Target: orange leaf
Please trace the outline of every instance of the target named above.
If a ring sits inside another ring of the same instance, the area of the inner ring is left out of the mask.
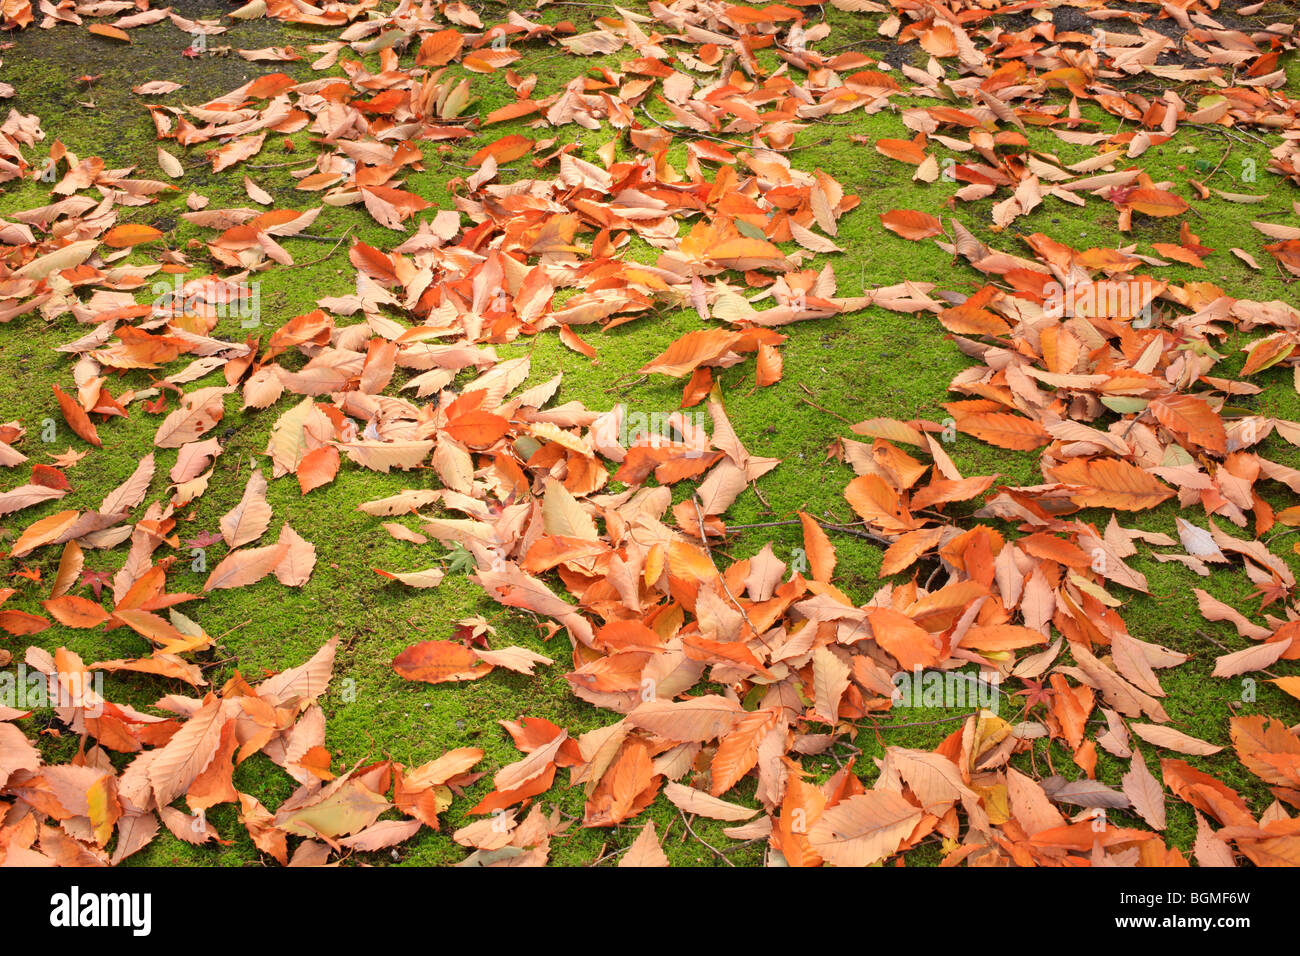
[[[106,621],[109,615],[101,606],[85,598],[73,595],[66,595],[42,602],[43,607],[60,623],[69,627],[85,629],[94,627]]]
[[[340,465],[340,457],[337,447],[329,444],[315,449],[305,455],[299,463],[296,473],[303,495],[334,480]]]
[[[765,387],[777,383],[783,376],[783,362],[781,354],[774,345],[764,343],[759,346],[757,360],[756,384],[760,387]]]
[[[80,512],[73,510],[66,510],[38,520],[26,528],[23,533],[14,544],[10,553],[12,557],[21,557],[40,547],[50,543],[58,538],[76,522]]]
[[[1042,634],[1029,628],[1015,625],[1001,624],[1002,625],[973,626],[966,631],[960,642],[960,646],[985,651],[997,651],[1012,650],[1044,643],[1046,639]]]
[[[124,31],[119,28],[109,25],[96,23],[88,27],[89,32],[98,35],[128,43],[131,43],[131,37]]]
[[[1157,420],[1171,431],[1184,433],[1193,442],[1214,453],[1223,454],[1227,449],[1227,436],[1222,420],[1203,399],[1180,393],[1174,393],[1153,399],[1149,406]]]
[[[468,164],[472,166],[481,166],[489,156],[493,157],[499,165],[508,163],[527,155],[533,148],[535,141],[527,137],[517,134],[510,134],[480,149],[470,157]]]
[[[244,96],[250,99],[270,99],[293,88],[297,81],[287,74],[280,72],[263,75],[256,80],[244,91]]]
[[[1073,85],[1082,86],[1087,83],[1087,76],[1082,70],[1072,67],[1067,67],[1044,72],[1037,78],[1049,88],[1059,88]]]
[[[560,324],[560,341],[566,346],[590,359],[594,359],[596,355],[596,349],[582,339],[566,324]]]
[[[442,66],[454,60],[460,53],[464,43],[463,35],[451,28],[427,35],[421,43],[416,59],[416,66]]]
[[[882,560],[879,576],[884,577],[901,572],[912,565],[919,557],[938,543],[943,532],[943,528],[929,528],[903,534],[886,550]]]
[[[693,407],[705,398],[711,392],[713,385],[712,373],[708,367],[697,367],[683,390],[681,408]]]
[[[1205,268],[1203,260],[1194,251],[1178,245],[1160,242],[1151,243],[1156,252],[1165,257],[1170,258],[1197,268]]]
[[[710,793],[716,797],[727,791],[757,764],[759,746],[775,722],[778,713],[771,709],[760,709],[745,715],[731,732],[721,739],[711,765],[711,782]]]
[[[1072,750],[1076,750],[1081,746],[1086,728],[1086,722],[1095,705],[1095,694],[1091,688],[1083,685],[1072,687],[1062,674],[1051,674],[1050,679],[1053,690],[1051,701],[1051,711],[1061,727],[1060,735],[1068,742]]]
[[[509,427],[509,423],[505,418],[487,411],[476,409],[459,416],[446,425],[443,432],[455,440],[471,446],[488,446],[505,435]]]
[[[772,268],[784,268],[787,261],[777,246],[765,240],[741,237],[725,240],[711,247],[706,254],[707,258],[737,270]]]
[[[1184,761],[1174,758],[1161,758],[1162,780],[1176,796],[1224,824],[1256,827],[1256,823],[1245,801],[1239,793],[1208,774],[1194,768]]]
[[[745,714],[741,706],[730,699],[715,695],[707,695],[679,701],[652,700],[641,703],[629,713],[626,719],[631,726],[642,728],[668,740],[704,742],[729,734]]]
[[[1230,732],[1234,748],[1242,764],[1267,783],[1288,787],[1300,786],[1300,741],[1283,723],[1264,716],[1256,715],[1231,718]]]
[[[1242,370],[1242,375],[1249,375],[1269,368],[1288,358],[1296,347],[1296,341],[1291,333],[1281,332],[1258,340],[1251,345],[1247,360]]]
[[[911,530],[916,522],[904,508],[897,492],[888,486],[880,476],[875,474],[867,474],[858,477],[847,486],[843,494],[856,513],[868,523],[889,532],[902,532]]]
[[[430,640],[411,645],[399,654],[393,661],[394,670],[405,679],[433,684],[456,681],[477,679],[489,673],[493,668],[479,659],[470,648],[461,643],[444,640]]]
[[[1139,188],[1128,194],[1125,201],[1126,205],[1147,215],[1158,217],[1167,217],[1179,215],[1188,209],[1187,202],[1175,195],[1166,191],[1150,188]]]
[[[691,372],[699,366],[716,361],[737,345],[743,334],[716,329],[706,329],[685,334],[676,340],[662,353],[639,370],[640,374],[659,373],[674,377],[681,377]]]
[[[482,125],[489,125],[493,123],[516,119],[537,111],[542,107],[542,103],[532,100],[517,100],[489,113],[482,121]]]
[[[903,670],[910,671],[935,665],[941,658],[939,645],[931,634],[919,626],[909,617],[891,608],[867,608],[866,612],[876,643],[898,661]]]
[[[0,629],[17,636],[24,636],[40,632],[49,627],[49,621],[39,616],[16,610],[1,610],[0,615]]]
[[[917,141],[885,138],[876,140],[875,146],[877,151],[889,158],[913,165],[919,165],[925,160],[926,156],[923,146]]]
[[[54,385],[53,390],[65,419],[75,434],[96,447],[100,447],[102,444],[95,427],[84,410],[75,399],[65,393],[58,385]]]
[[[918,240],[943,233],[941,221],[936,217],[916,210],[898,209],[880,215],[881,222],[888,229],[906,239]]]
[[[1129,463],[1114,459],[1087,459],[1077,458],[1048,471],[1049,478],[1066,484],[1080,486],[1080,490],[1070,497],[1080,507],[1101,507],[1132,511],[1153,508],[1174,495],[1174,491],[1145,471]]]
[[[1017,415],[995,412],[983,412],[964,416],[957,421],[957,429],[996,446],[1014,450],[1031,450],[1047,443],[1051,436],[1036,422]]]
[[[977,476],[955,480],[935,478],[926,486],[919,489],[912,495],[911,507],[918,511],[944,503],[968,500],[984,492],[990,487],[996,476]]]
[[[153,241],[162,237],[163,233],[159,230],[151,226],[140,224],[123,224],[110,229],[101,240],[104,244],[114,248],[123,248]]]

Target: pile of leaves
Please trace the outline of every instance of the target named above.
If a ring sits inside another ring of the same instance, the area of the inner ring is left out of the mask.
[[[1187,657],[1129,633],[1122,615],[1127,593],[1150,591],[1127,561],[1144,546],[1199,573],[1237,564],[1255,586],[1262,624],[1200,592],[1205,618],[1231,621],[1253,646],[1218,658],[1214,676],[1231,679],[1300,658],[1300,611],[1289,566],[1259,538],[1277,523],[1300,525],[1300,507],[1275,513],[1257,490],[1270,481],[1300,492],[1300,472],[1251,450],[1272,433],[1300,444],[1300,424],[1232,409],[1258,371],[1300,363],[1300,310],[1235,296],[1207,281],[1178,284],[1147,274],[1173,261],[1198,267],[1210,253],[1187,222],[1159,259],[1128,249],[1074,249],[1037,232],[1006,251],[985,246],[951,212],[885,211],[881,228],[941,247],[978,282],[970,296],[917,280],[841,298],[832,266],[805,268],[812,255],[837,252],[838,221],[860,203],[822,170],[800,170],[793,136],[827,116],[894,109],[913,137],[868,144],[930,183],[942,174],[932,143],[971,156],[951,169],[962,202],[996,196],[995,233],[1046,201],[1113,203],[1124,231],[1134,216],[1182,217],[1189,202],[1131,162],[1187,125],[1274,133],[1272,174],[1298,183],[1299,103],[1286,96],[1279,56],[1295,48],[1294,22],[1245,33],[1218,23],[1213,0],[1162,5],[1032,2],[1033,26],[1007,33],[986,4],[841,0],[838,9],[885,15],[877,33],[924,50],[930,66],[889,70],[861,52],[814,53],[831,30],[806,2],[757,8],[688,0],[598,19],[587,32],[514,13],[490,25],[464,4],[253,2],[231,13],[339,29],[338,38],[309,47],[313,69],[345,73],[304,82],[272,71],[204,105],[150,105],[163,171],[181,177],[180,153],[205,146],[212,173],[239,176],[252,203],[274,202],[243,169],[270,138],[308,130],[321,149],[294,174],[316,207],[215,209],[192,193],[184,219],[212,233],[195,251],[166,247],[165,233],[122,217],[175,187],[51,147],[55,202],[0,220],[0,322],[73,318],[89,330],[64,346],[72,374],[49,400],[90,447],[135,405],[165,414],[153,446],[177,451],[166,495],[147,505],[154,453],[94,511],[59,510],[23,527],[9,558],[63,549],[43,614],[0,609],[0,629],[21,637],[52,627],[130,629],[154,645],[148,658],[85,663],[71,651],[26,650],[25,664],[63,690],[54,713],[83,743],[71,764],[44,763],[24,712],[0,708],[0,859],[7,863],[114,864],[147,844],[161,824],[190,843],[220,838],[203,813],[232,802],[256,847],[281,863],[322,864],[334,855],[391,847],[437,821],[484,755],[467,747],[413,769],[388,761],[332,775],[320,699],[334,666],[333,641],[302,666],[252,685],[239,675],[213,690],[195,661],[214,642],[179,606],[269,577],[296,588],[312,575],[316,549],[270,509],[260,469],[219,527],[227,552],[197,595],[167,591],[180,515],[204,494],[223,446],[216,433],[229,400],[268,413],[270,480],[296,480],[305,495],[356,470],[429,470],[438,482],[358,506],[377,519],[415,514],[421,530],[386,523],[395,537],[456,548],[494,601],[537,614],[570,640],[572,693],[616,719],[579,737],[539,717],[505,723],[522,758],[492,772],[493,788],[454,837],[483,865],[538,865],[569,822],[535,802],[563,768],[586,795],[581,827],[613,827],[635,819],[661,793],[685,813],[729,822],[728,837],[765,842],[773,863],[872,865],[940,836],[946,865],[1185,865],[1164,838],[1167,792],[1196,808],[1198,863],[1294,865],[1300,852],[1300,737],[1280,719],[1233,717],[1233,748],[1278,799],[1257,818],[1238,792],[1171,755],[1154,778],[1138,746],[1200,756],[1220,749],[1170,727],[1159,674]],[[781,380],[783,327],[875,306],[938,323],[973,364],[952,381],[947,420],[863,418],[832,450],[857,473],[843,493],[860,522],[841,527],[800,512],[807,569],[791,568],[769,549],[719,567],[729,506],[779,461],[750,454],[732,429],[714,372],[753,360],[755,387]],[[683,379],[682,408],[705,407],[712,431],[680,411],[663,434],[630,434],[627,411],[560,403],[561,377],[527,388],[529,358],[500,359],[494,346],[554,330],[569,349],[596,357],[574,327],[651,321],[663,306],[693,308],[708,326],[675,339],[639,372]],[[327,206],[357,205],[403,239],[389,250],[351,243],[356,290],[240,343],[215,335],[220,314],[253,274],[295,264],[278,239],[302,233]],[[1019,721],[977,711],[931,752],[889,746],[876,769],[847,763],[820,785],[803,764],[896,705],[895,675],[971,667],[1023,688]],[[412,644],[392,664],[409,681],[456,682],[556,665],[471,618],[454,638]],[[24,421],[0,425],[0,466],[32,476],[0,496],[0,516],[62,498],[81,451],[29,467]],[[162,19],[209,36],[225,27],[112,2],[41,7],[47,22],[79,24],[118,42]],[[943,445],[957,431],[999,448],[1039,452],[1043,483],[1024,487],[960,473]],[[535,100],[535,79],[509,70],[527,42],[577,55],[632,53]],[[858,604],[836,586],[834,533],[883,548],[881,576],[912,575]],[[402,187],[428,154],[464,139],[481,145],[445,207]],[[147,714],[88,690],[89,671],[139,671],[187,684]],[[39,175],[40,119],[13,110],[0,128],[0,182]],[[274,812],[232,786],[233,765],[262,752],[300,785]],[[1030,776],[1008,763],[1045,736],[1065,743],[1082,777]],[[516,101],[480,117],[470,112],[472,81],[446,75],[453,62],[474,73],[506,72]],[[123,567],[88,598],[70,594],[87,550],[128,546]],[[156,275],[191,273],[196,252],[215,269],[163,303],[137,301]],[[1300,228],[1259,223],[1278,267],[1300,275]],[[1123,526],[1117,513],[1146,511],[1178,497],[1177,537]],[[1099,152],[1075,165],[1028,147],[1028,125]],[[1239,379],[1215,373],[1230,329],[1259,330]],[[591,164],[554,133],[568,124],[616,136]],[[622,865],[666,865],[653,825],[644,826]],[[1131,764],[1118,789],[1094,779],[1099,747]],[[1115,135],[1083,129],[1085,100],[1129,124]],[[437,587],[443,568],[378,571],[407,588]],[[1074,6],[1099,26],[1093,34],[1056,29],[1050,11]],[[1132,808],[1150,829],[1115,827],[1098,810]],[[536,136],[493,137],[492,124],[526,118]],[[4,4],[7,28],[34,23],[29,1]],[[237,52],[254,63],[297,59],[290,48]],[[1194,196],[1253,201],[1190,181]],[[1164,82],[1158,98],[1125,82],[1136,76]],[[653,263],[626,254],[635,238],[658,252]],[[154,81],[135,92],[165,98],[178,86]],[[684,139],[686,167],[669,164],[667,147]],[[527,159],[535,171],[502,180],[503,167]],[[769,48],[783,63],[768,73],[754,54]],[[975,501],[974,515],[952,518],[946,506]],[[225,385],[182,388],[219,370]],[[142,248],[157,248],[155,262],[127,263]],[[1300,677],[1273,679],[1300,698]],[[119,773],[108,752],[132,755]],[[743,785],[759,806],[734,802]]]

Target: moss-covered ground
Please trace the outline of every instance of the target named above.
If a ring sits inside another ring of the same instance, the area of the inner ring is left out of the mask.
[[[270,483],[277,524],[286,519],[316,546],[319,563],[305,588],[284,588],[272,579],[185,606],[219,642],[204,671],[217,687],[237,670],[252,678],[302,662],[334,634],[341,638],[335,681],[324,702],[335,771],[384,756],[414,765],[460,745],[482,747],[490,771],[519,757],[498,720],[542,716],[578,735],[614,718],[573,698],[564,679],[570,652],[563,636],[547,642],[532,616],[495,604],[463,575],[450,574],[437,589],[414,591],[370,570],[414,570],[446,561],[441,548],[397,542],[356,504],[436,481],[422,473],[382,475],[345,467],[334,483],[303,496],[291,478]],[[750,452],[784,461],[728,511],[728,524],[763,524],[789,518],[797,508],[835,520],[852,518],[842,493],[853,471],[829,453],[852,423],[871,417],[939,417],[949,380],[969,364],[936,320],[874,309],[788,327],[782,382],[756,390],[752,361],[719,374],[732,423]],[[947,206],[959,183],[913,183],[912,168],[886,159],[854,139],[909,135],[894,111],[814,122],[796,136],[795,166],[826,171],[863,202],[840,222],[840,253],[811,260],[833,265],[842,295],[910,279],[969,293],[980,277],[927,242],[908,242],[881,228],[878,213],[901,207],[957,217],[984,242],[1023,253],[1017,236],[1039,231],[1077,248],[1177,242],[1177,220],[1139,219],[1130,235],[1117,232],[1115,208],[1094,198],[1080,208],[1051,199],[1000,235],[989,229],[992,200]],[[129,47],[70,28],[24,30],[1,55],[0,79],[17,88],[11,105],[41,118],[48,145],[58,139],[79,156],[100,155],[110,167],[134,166],[139,177],[161,179],[146,100],[129,89],[145,80],[174,80],[186,86],[161,102],[202,103],[267,71],[313,78],[308,61],[267,65],[227,57],[185,58],[188,36],[164,24],[136,31]],[[1225,191],[1268,194],[1257,206],[1194,200],[1188,221],[1213,253],[1203,271],[1176,264],[1156,271],[1162,278],[1213,282],[1237,297],[1296,300],[1248,221],[1291,216],[1296,190],[1265,173],[1268,146],[1251,138],[1186,128],[1138,161],[1155,181],[1203,179]],[[1259,712],[1300,723],[1300,703],[1261,682],[1255,702],[1243,702],[1240,683],[1209,678],[1218,642],[1234,650],[1246,646],[1229,625],[1206,623],[1197,612],[1193,586],[1247,611],[1251,586],[1240,570],[1222,569],[1203,579],[1177,564],[1156,562],[1145,550],[1130,563],[1149,578],[1151,596],[1133,595],[1122,610],[1131,634],[1191,654],[1186,665],[1161,674],[1174,727],[1227,748],[1228,715]],[[702,324],[693,311],[660,311],[611,331],[581,330],[599,354],[590,362],[548,334],[498,349],[503,357],[531,352],[533,382],[565,373],[560,398],[602,409],[623,401],[633,410],[670,411],[679,405],[681,382],[633,374],[673,338]],[[45,325],[29,316],[0,327],[0,420],[21,419],[30,431],[24,450],[38,463],[68,448],[87,450],[58,417],[50,387],[70,380],[70,361],[53,348],[84,333],[69,316]],[[531,678],[498,670],[482,681],[432,686],[404,681],[390,667],[393,656],[415,640],[450,637],[457,618],[484,615],[504,638],[557,659]],[[282,241],[300,265],[260,274],[263,334],[327,296],[353,291],[346,246],[291,237]],[[66,508],[92,508],[132,471],[161,419],[136,405],[128,418],[101,428],[105,446],[68,471],[74,490],[65,500],[0,520],[8,537],[37,517]],[[229,396],[222,428],[227,443],[209,490],[177,529],[184,539],[211,530],[240,497],[251,461],[261,458],[271,423],[295,398],[288,394],[271,410],[241,413],[239,395]],[[202,147],[185,151],[186,177],[157,203],[124,211],[123,219],[169,229],[176,245],[211,235],[178,219],[190,190],[211,198],[211,208],[249,205],[237,175],[211,175]],[[950,711],[896,710],[856,738],[856,772],[870,780],[886,744],[931,749],[957,726]],[[209,813],[228,845],[189,846],[162,831],[133,865],[256,865],[260,858],[228,804]],[[490,786],[490,774],[453,802],[442,832],[425,831],[391,853],[361,855],[369,863],[447,864],[467,854],[449,836]],[[313,207],[315,194],[294,192],[288,164],[313,154],[306,135],[271,138],[245,171],[284,207]],[[1037,483],[1037,455],[999,450],[962,435],[947,449],[964,475],[998,473],[1006,483]],[[31,639],[44,647],[69,646],[88,661],[146,654],[146,642],[128,631],[73,631],[56,626]],[[571,829],[552,844],[554,864],[588,865],[631,843],[640,820],[619,829]],[[583,59],[535,44],[512,69],[538,75],[537,96],[555,91],[580,71],[616,63],[620,57]],[[835,538],[843,590],[864,602],[879,585],[880,549],[847,534]],[[405,186],[443,207],[475,144],[442,153],[426,142],[424,167]],[[257,20],[235,24],[214,42],[244,48],[322,43],[328,32]],[[717,865],[718,856],[687,833],[677,810],[661,797],[650,811],[674,865]],[[358,208],[326,207],[310,231],[321,237],[351,236],[383,249],[402,241]],[[881,58],[893,48],[875,39],[876,17],[826,8],[833,29],[826,48],[853,47]],[[768,544],[787,560],[802,542],[797,524],[741,530],[714,554],[741,559]],[[273,807],[295,789],[291,779],[260,754],[236,769],[236,786]],[[1287,368],[1255,377],[1266,391],[1238,405],[1300,421],[1300,401]],[[1272,799],[1228,750],[1191,761],[1245,794],[1258,814]],[[143,707],[182,685],[134,674],[106,678],[107,696]],[[0,216],[49,201],[47,183],[0,185]],[[482,113],[514,99],[503,75],[468,74]],[[1196,833],[1191,808],[1171,800],[1168,839],[1186,853]],[[588,160],[617,132],[569,127],[556,131]],[[1032,759],[1071,778],[1081,773],[1061,745],[1041,744]],[[1030,129],[1031,145],[1073,163],[1092,152]],[[562,777],[542,800],[580,818],[583,796]],[[1175,505],[1138,516],[1141,528],[1174,534]],[[1300,468],[1297,450],[1274,435],[1258,449],[1267,457]],[[1226,376],[1240,370],[1245,336],[1233,333],[1221,345]],[[540,19],[582,22],[600,10],[547,5]],[[825,777],[852,753],[841,746],[804,764]],[[717,823],[698,818],[691,826],[714,848],[733,846]],[[87,553],[88,569],[115,571],[126,550]],[[66,758],[77,746],[51,720],[47,749]],[[176,452],[160,450],[152,497],[160,496]],[[45,549],[23,564],[53,577],[58,549]],[[1102,751],[1097,775],[1114,785],[1126,767]],[[27,587],[8,606],[38,612],[42,588]],[[762,862],[760,843],[726,853],[737,866]],[[36,434],[45,417],[57,422],[57,441],[41,446]],[[913,865],[939,861],[937,841],[908,856]],[[554,174],[520,161],[502,178]],[[169,588],[199,590],[203,575],[181,573]],[[505,16],[506,4],[475,4],[486,23]],[[1265,266],[1255,273],[1227,251],[1237,245]],[[1266,496],[1278,510],[1295,502],[1274,483]],[[241,339],[248,335],[232,317],[214,333]],[[497,125],[492,137],[530,130],[519,121]],[[1101,130],[1115,129],[1115,118],[1084,109]],[[209,569],[225,552],[220,542],[207,549]],[[1003,698],[1004,716],[1018,716],[1021,702]],[[197,247],[193,276],[211,271]],[[1292,61],[1290,90],[1300,92],[1300,67]],[[219,14],[220,10],[182,7],[187,16]],[[1159,774],[1156,747],[1145,747],[1153,772]],[[189,387],[221,383],[219,372]],[[684,166],[684,145],[669,157]]]

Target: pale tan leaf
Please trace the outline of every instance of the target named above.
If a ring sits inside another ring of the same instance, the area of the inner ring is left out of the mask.
[[[739,703],[713,694],[681,701],[653,700],[643,702],[630,712],[626,719],[631,726],[646,729],[668,740],[704,742],[726,734],[744,713]]]
[[[656,836],[654,820],[650,820],[645,825],[637,837],[619,860],[618,867],[668,867],[670,862],[664,853]]]
[[[1122,789],[1137,811],[1150,826],[1157,830],[1163,830],[1166,825],[1166,804],[1162,786],[1150,772],[1140,752],[1134,749],[1129,771],[1122,777]]]
[[[1221,751],[1223,747],[1210,744],[1197,738],[1191,737],[1167,726],[1147,724],[1134,722],[1129,725],[1133,733],[1144,740],[1156,746],[1186,754],[1200,756],[1208,756]]]
[[[240,501],[234,508],[220,519],[219,526],[227,546],[233,549],[256,540],[262,536],[268,528],[273,515],[266,498],[267,482],[259,468],[251,473]]]
[[[880,789],[851,796],[823,812],[808,833],[808,842],[814,850],[832,865],[860,867],[879,862],[895,852],[921,819],[922,811],[897,793]]]
[[[664,786],[664,794],[672,803],[688,813],[696,814],[714,819],[732,822],[749,819],[759,812],[758,809],[746,807],[725,801],[699,790],[671,781]]]

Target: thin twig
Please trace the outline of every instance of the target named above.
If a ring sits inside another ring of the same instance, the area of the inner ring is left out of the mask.
[[[294,268],[311,266],[327,260],[336,252],[339,247],[348,237],[354,227],[350,225],[327,254],[317,259],[308,262],[292,264],[289,268]]]
[[[235,631],[251,623],[251,617],[238,624],[230,628],[221,634],[214,638],[214,642],[219,641]]]
[[[1229,157],[1232,151],[1232,147],[1230,145],[1218,163],[1208,175],[1202,180],[1202,184],[1208,183],[1220,169]]]
[[[337,237],[331,236],[319,235],[307,233],[299,233],[285,237],[287,239],[304,239],[312,241],[325,242],[333,242],[337,241]]]
[[[801,401],[818,410],[841,420],[851,425],[855,424],[848,419],[836,413],[817,404],[806,397],[801,397]],[[808,387],[801,382],[800,388],[810,396],[814,394]]]
[[[679,812],[682,818],[688,832],[697,840],[730,866],[734,867],[735,865],[723,852],[715,848],[696,833],[690,825],[684,811],[679,808]]]
[[[1150,408],[1147,408],[1132,419],[1121,437],[1122,441],[1127,440],[1129,434],[1135,426],[1148,412]]]
[[[769,839],[769,835],[753,838],[734,845],[720,851],[725,854],[729,854],[752,845]]]
[[[796,525],[802,523],[797,519],[732,525],[728,525],[728,531],[744,530],[751,529]]]
[[[1193,631],[1196,635],[1220,648],[1222,650],[1226,652],[1231,651],[1228,647],[1203,631],[1199,630]]]
[[[819,522],[819,526],[826,530],[832,530],[869,540],[887,547],[894,545],[893,541],[869,531],[851,526],[835,525]]]
[[[834,531],[868,539],[886,546],[893,545],[893,541],[856,526],[835,524],[813,519],[823,530]],[[728,525],[726,529],[729,532],[744,530],[797,525],[802,523],[799,519],[789,519],[776,521]]]
[[[245,164],[244,168],[255,169],[269,169],[290,167],[311,164],[315,164],[318,160],[313,159],[309,160],[300,160],[292,162],[272,164]]]
[[[873,729],[879,730],[882,729],[894,729],[910,727],[930,726],[962,720],[975,714],[961,714],[944,718],[928,721],[901,723],[879,724],[873,724]]]
[[[1233,135],[1221,127],[1215,125],[1199,124],[1182,124],[1185,126],[1190,126],[1193,128],[1208,130],[1219,133],[1230,139],[1236,139]],[[1241,135],[1249,137],[1266,146],[1270,146],[1269,142],[1258,136],[1243,129],[1234,130]]]
[[[1271,545],[1273,541],[1291,534],[1300,533],[1300,528],[1290,528],[1278,532],[1265,540],[1265,545]]]
[[[605,389],[606,393],[617,391],[618,394],[626,394],[639,385],[649,380],[649,375],[641,375],[625,386],[619,387],[618,382],[611,386]]]
[[[631,847],[617,848],[604,855],[600,856],[589,864],[588,867],[595,867],[607,860],[612,859],[626,852]]]

